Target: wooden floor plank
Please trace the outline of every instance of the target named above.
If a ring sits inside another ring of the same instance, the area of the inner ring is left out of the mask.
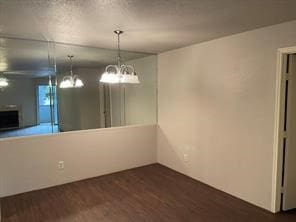
[[[159,164],[155,164],[121,172],[76,182],[41,190],[26,193],[8,197],[1,199],[2,213],[2,222],[76,222],[74,221],[101,222],[201,222],[289,222],[296,221],[296,211],[278,214],[275,215],[236,198],[183,175],[165,167]]]

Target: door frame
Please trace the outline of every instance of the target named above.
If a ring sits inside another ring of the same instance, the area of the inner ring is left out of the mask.
[[[285,75],[284,77],[285,61],[286,55],[296,53],[296,46],[292,47],[278,49],[277,54],[277,69],[276,73],[275,106],[274,140],[273,147],[273,158],[272,181],[272,187],[271,208],[272,212],[276,213],[280,211],[281,201],[281,185],[282,181],[283,159],[283,150],[282,143],[283,135],[284,113],[285,85]]]
[[[36,112],[36,125],[39,125],[40,123],[39,107],[39,85],[37,84],[35,84],[35,96]]]
[[[37,121],[38,126],[40,123],[40,111],[39,96],[39,86],[47,86],[50,84],[42,83],[37,83],[36,85],[35,83],[36,89],[36,107]]]

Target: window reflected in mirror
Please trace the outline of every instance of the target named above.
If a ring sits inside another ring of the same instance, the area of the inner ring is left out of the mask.
[[[121,83],[111,84],[103,83],[99,81],[108,64],[116,64],[116,50],[112,50],[38,41],[0,38],[0,138],[59,133],[70,131],[83,130],[131,125],[152,124],[156,123],[156,80],[157,60],[156,56],[151,54],[122,51],[121,56],[125,63],[134,67],[141,84],[125,84]],[[71,76],[75,79],[79,79],[83,85],[76,87],[60,87],[64,79],[66,86],[73,83]]]

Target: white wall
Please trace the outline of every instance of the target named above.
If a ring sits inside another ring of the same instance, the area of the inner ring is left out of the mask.
[[[54,135],[40,136],[0,140],[0,197],[56,185],[115,172],[144,165],[151,164],[156,162],[156,125],[147,125],[145,126],[136,126],[102,129],[63,133]],[[65,166],[64,170],[58,170],[58,161],[64,160]]]
[[[158,162],[212,186],[266,209],[271,210],[273,149],[275,99],[276,59],[278,48],[296,45],[296,21],[294,21],[230,36],[215,40],[163,53],[158,56],[158,84],[159,100],[158,119],[159,123],[158,134]],[[188,154],[188,162],[184,162],[183,155]]]

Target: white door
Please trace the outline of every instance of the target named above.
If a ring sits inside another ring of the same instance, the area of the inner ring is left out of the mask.
[[[289,55],[289,65],[287,71],[288,71],[287,98],[286,102],[287,106],[286,113],[286,143],[284,149],[284,176],[283,180],[284,184],[283,189],[282,210],[288,210],[296,208],[296,55]]]

